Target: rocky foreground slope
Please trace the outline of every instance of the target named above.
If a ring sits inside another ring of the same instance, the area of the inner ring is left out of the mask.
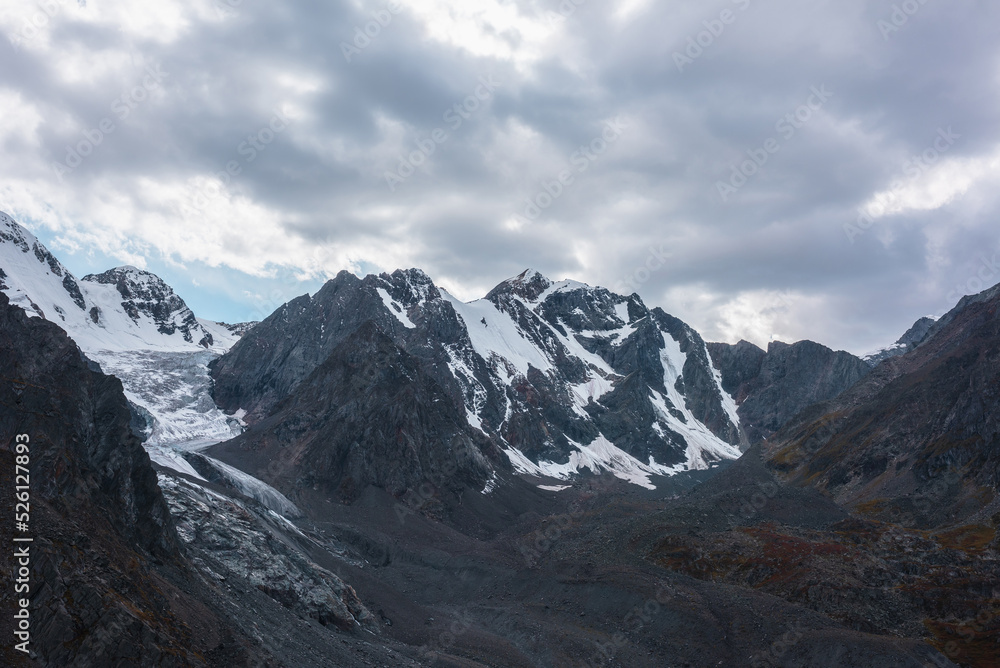
[[[383,643],[371,644],[379,628],[349,586],[305,557],[302,534],[250,500],[204,482],[197,485],[179,478],[158,478],[149,459],[130,427],[130,411],[119,380],[94,370],[79,348],[54,324],[25,314],[0,293],[0,453],[5,471],[13,472],[15,436],[25,434],[30,438],[30,520],[27,531],[14,531],[12,511],[0,515],[0,530],[7,541],[15,535],[32,537],[30,570],[31,654],[28,658],[5,641],[0,658],[5,666],[327,666],[330,660],[348,666],[357,656],[380,665],[417,665]],[[12,639],[13,586],[0,589],[4,637]],[[2,498],[14,498],[13,473],[0,479]],[[13,573],[13,551],[5,548],[1,558],[4,573]],[[160,488],[168,490],[169,505]]]
[[[183,568],[178,537],[147,455],[129,429],[129,411],[118,380],[91,370],[78,347],[56,326],[40,319],[30,319],[0,294],[0,368],[4,369],[0,392],[0,437],[5,461],[12,464],[15,434],[26,434],[30,438],[31,514],[30,536],[35,536],[31,606],[35,625],[32,645],[40,665],[115,665],[131,655],[162,665],[206,665],[208,656],[226,657],[238,664],[251,664],[245,639],[235,639],[227,624],[182,595],[155,570],[156,563],[172,569]],[[219,630],[213,634],[196,633],[191,623],[197,618]],[[10,610],[10,588],[3,588],[4,610]],[[12,494],[10,476],[4,476],[4,495]]]
[[[699,487],[674,508],[675,514],[650,534],[649,557],[667,568],[697,578],[765,592],[818,611],[855,629],[876,634],[925,639],[958,665],[987,668],[998,665],[1000,646],[1000,430],[996,410],[1000,401],[1000,291],[1000,286],[965,299],[918,338],[903,355],[887,357],[864,379],[835,399],[809,407],[733,467]],[[787,500],[797,494],[803,501],[796,510]]]
[[[864,507],[865,512],[881,518],[911,518],[914,525],[929,528],[962,521],[1000,511],[996,496],[1000,481],[1000,359],[1000,286],[963,300],[931,328],[923,342],[907,354],[884,361],[867,378],[836,399],[812,407],[789,424],[766,445],[765,452],[772,466],[794,482],[809,483],[849,507]],[[941,492],[940,480],[951,480]]]

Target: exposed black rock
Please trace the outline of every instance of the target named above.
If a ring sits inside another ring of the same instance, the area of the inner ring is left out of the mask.
[[[236,335],[241,337],[244,335],[257,324],[258,324],[256,320],[247,322],[231,324],[222,322],[218,323],[220,325]]]
[[[467,489],[482,491],[494,470],[508,466],[505,457],[480,431],[472,429],[446,393],[416,359],[398,347],[370,321],[348,336],[312,374],[267,418],[242,435],[211,450],[213,456],[230,461],[271,484],[294,500],[302,489],[318,490],[330,497],[351,500],[369,485],[379,487],[400,498],[424,485],[432,485],[457,499]]]
[[[181,558],[175,529],[147,455],[129,429],[130,414],[119,380],[91,370],[76,345],[54,324],[28,316],[0,293],[0,368],[4,369],[0,390],[0,442],[5,463],[12,464],[15,435],[26,434],[30,439],[31,511],[34,544],[32,608],[35,621],[33,649],[43,665],[81,665],[113,665],[133,656],[165,665],[203,664],[191,651],[191,633],[175,616],[168,601],[154,584],[156,578],[149,570],[153,562],[179,563]],[[0,593],[5,611],[10,609],[11,587]],[[12,495],[12,476],[5,476],[3,493]],[[139,603],[144,615],[134,615],[129,607]]]
[[[360,279],[343,270],[313,297],[303,295],[280,307],[269,317],[246,333],[231,351],[211,364],[215,384],[213,394],[217,403],[229,413],[242,409],[246,411],[248,423],[260,420],[282,399],[290,395],[305,378],[329,356],[335,346],[365,321],[379,316],[382,304],[377,294],[360,288]],[[385,329],[391,327],[389,314],[384,314],[380,323]]]
[[[836,352],[812,341],[803,341],[791,345],[779,342],[770,343],[766,352],[744,340],[735,345],[712,343],[708,347],[715,365],[721,372],[723,388],[735,398],[741,420],[748,442],[752,444],[768,438],[791,418],[810,405],[835,397],[852,386],[870,372],[870,367],[862,360],[846,352]]]
[[[907,354],[884,361],[868,377],[841,396],[803,412],[768,443],[766,449],[772,465],[794,481],[815,486],[841,502],[856,506],[861,503],[871,516],[898,521],[904,519],[912,526],[935,527],[1000,510],[995,496],[1000,484],[1000,418],[996,408],[1000,403],[1000,286],[966,299],[931,328],[923,343]]]
[[[152,434],[156,423],[154,416],[145,408],[129,400],[128,404],[130,412],[130,428],[133,434],[142,442],[146,442]]]
[[[86,310],[86,302],[79,286],[71,275],[67,274],[63,277],[62,283],[64,288],[71,297],[76,305],[82,310]]]

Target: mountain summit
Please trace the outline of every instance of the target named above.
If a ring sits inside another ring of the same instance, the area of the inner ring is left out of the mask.
[[[651,488],[650,478],[704,467],[740,456],[737,410],[711,366],[705,342],[689,326],[657,309],[649,310],[637,296],[625,297],[573,281],[553,282],[531,269],[499,284],[483,299],[465,304],[439,288],[419,269],[359,278],[344,271],[313,296],[296,298],[252,330],[230,352],[213,364],[216,400],[229,412],[246,411],[250,422],[262,420],[284,399],[295,396],[303,382],[351,335],[369,322],[398,348],[414,358],[444,391],[444,396],[475,430],[492,440],[519,472],[564,479],[584,470],[604,471]]]
[[[145,350],[180,351],[228,348],[237,337],[223,325],[197,319],[181,298],[163,280],[151,273],[129,266],[117,268],[78,280],[35,236],[4,213],[0,212],[0,290],[7,294],[12,304],[21,307],[31,316],[50,320],[66,330],[86,352]]]

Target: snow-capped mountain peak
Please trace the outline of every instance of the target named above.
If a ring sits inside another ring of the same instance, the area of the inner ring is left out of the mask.
[[[145,430],[153,442],[161,443],[197,439],[221,439],[232,435],[228,418],[212,404],[207,363],[233,345],[250,325],[229,325],[198,319],[181,297],[157,275],[128,265],[78,279],[30,232],[4,213],[0,213],[0,290],[30,316],[48,320],[62,327],[84,352],[105,371],[121,378],[128,398],[143,410],[136,412],[146,421]]]
[[[141,326],[144,320],[151,320],[159,334],[172,337],[179,334],[185,343],[194,343],[203,348],[213,348],[215,337],[203,327],[182,299],[158,276],[132,266],[122,266],[101,273],[84,276],[83,281],[100,286],[111,286],[116,291],[120,306],[133,322]]]
[[[239,337],[223,327],[199,321],[174,290],[156,275],[132,266],[119,267],[78,280],[33,234],[6,214],[0,212],[0,287],[14,303],[32,316],[47,319],[61,326],[86,352],[152,350],[169,351],[214,350],[221,352],[229,348]]]
[[[903,355],[914,349],[924,341],[937,322],[937,318],[930,316],[926,316],[916,321],[895,343],[862,356],[863,360],[873,367],[877,365],[884,360]]]
[[[501,282],[485,297],[491,300],[502,295],[515,295],[524,299],[529,302],[533,302],[554,283],[536,270],[529,268],[516,276]]]
[[[295,299],[262,323],[213,366],[216,399],[226,411],[244,410],[251,425],[260,421],[357,332],[372,322],[401,349],[422,360],[428,373],[445,389],[473,427],[489,438],[520,472],[566,479],[586,469],[606,472],[649,487],[652,476],[710,467],[715,462],[739,457],[740,427],[732,397],[726,396],[702,338],[684,323],[657,309],[648,309],[635,294],[628,297],[572,280],[556,282],[530,269],[498,284],[485,298],[466,303],[438,288],[418,269],[361,278],[343,272],[314,295]],[[295,355],[294,367],[284,362]]]

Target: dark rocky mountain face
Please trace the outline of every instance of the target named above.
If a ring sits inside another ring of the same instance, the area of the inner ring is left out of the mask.
[[[193,313],[182,299],[174,293],[173,289],[157,276],[133,267],[118,267],[99,274],[87,275],[81,280],[102,285],[113,285],[122,298],[121,305],[127,315],[138,324],[142,315],[150,317],[160,333],[168,336],[180,332],[186,342],[194,342],[206,348],[213,344],[213,336],[204,330]],[[99,310],[97,316],[99,323]]]
[[[723,388],[735,398],[741,423],[751,444],[769,438],[790,419],[812,404],[834,398],[866,376],[871,368],[862,360],[844,351],[836,352],[812,341],[803,341],[791,345],[773,341],[766,352],[744,340],[735,345],[712,343],[709,348],[715,366],[720,369]]]
[[[694,577],[764,591],[812,609],[867,633],[924,639],[958,665],[988,668],[1000,658],[1000,569],[1000,496],[1000,429],[995,410],[1000,401],[1000,286],[966,299],[937,323],[921,323],[902,340],[910,352],[886,358],[868,375],[838,397],[807,408],[731,468],[693,491],[677,511],[679,522],[653,549],[652,556],[664,566]],[[683,517],[700,518],[704,529],[691,533]],[[797,509],[787,498],[801,494]]]
[[[773,437],[766,450],[772,465],[794,481],[812,484],[841,502],[855,506],[863,503],[870,514],[879,518],[904,517],[917,526],[932,527],[1000,510],[994,494],[1000,485],[1000,419],[996,410],[1000,397],[1000,286],[974,297],[968,297],[933,327],[924,342],[908,354],[882,362],[866,379],[835,400],[811,408]]]
[[[365,323],[343,340],[321,364],[270,415],[244,434],[211,450],[214,456],[241,464],[245,470],[296,498],[302,489],[316,490],[329,497],[354,501],[367,486],[380,487],[398,498],[425,485],[433,485],[440,497],[457,498],[467,489],[483,491],[495,470],[510,469],[505,457],[481,431],[472,429],[449,395],[415,358],[401,349],[372,322]]]
[[[0,441],[6,470],[13,472],[11,447],[18,433],[30,437],[31,525],[33,561],[32,609],[35,625],[32,645],[42,665],[68,665],[75,656],[74,665],[116,665],[132,656],[167,665],[201,665],[194,652],[213,648],[200,647],[196,634],[182,623],[164,590],[170,588],[150,570],[153,562],[179,564],[181,557],[173,524],[147,455],[129,429],[129,410],[118,379],[92,371],[76,346],[57,326],[37,318],[29,318],[0,293],[0,405]],[[13,474],[3,478],[3,493],[12,499]],[[3,588],[4,609],[9,611],[11,588]],[[139,603],[145,612],[135,616],[129,606]],[[3,550],[7,563],[10,550]]]
[[[422,271],[411,270],[360,279],[344,271],[312,297],[294,299],[247,333],[228,353],[212,364],[215,401],[229,413],[243,409],[251,426],[269,416],[351,335],[369,322],[416,361],[427,376],[435,381],[460,418],[493,441],[492,451],[506,450],[519,471],[540,474],[589,468],[645,479],[677,467],[702,468],[715,461],[738,457],[739,429],[732,399],[724,395],[702,338],[688,326],[658,309],[647,309],[637,296],[625,297],[570,281],[555,284],[535,272],[527,272],[496,287],[486,298],[466,305],[438,289]]]
[[[909,638],[926,649],[937,648],[943,656],[928,655],[913,666],[956,665],[987,668],[997,665],[1000,625],[995,596],[1000,587],[998,517],[983,524],[926,531],[894,521],[878,521],[851,512],[809,485],[789,485],[763,462],[760,443],[731,467],[670,504],[666,512],[648,519],[661,525],[641,533],[649,539],[649,558],[663,567],[705,582],[729,584],[742,590],[765,593],[832,619],[856,632],[884,639]],[[801,663],[781,662],[772,653],[769,665],[814,665],[853,666],[874,660],[870,650],[857,653],[857,644],[832,641],[826,646],[826,656]]]
[[[30,318],[0,293],[0,458],[9,474],[0,479],[0,494],[14,499],[14,436],[25,433],[30,439],[30,528],[26,534],[15,533],[13,508],[0,517],[2,535],[30,535],[31,658],[15,651],[10,641],[2,644],[0,663],[6,666],[284,666],[348,665],[357,658],[378,665],[418,665],[386,648],[373,648],[354,633],[361,630],[369,639],[379,628],[351,588],[305,556],[304,537],[251,500],[165,477],[170,503],[166,502],[148,456],[130,429],[129,407],[118,379],[103,374],[57,326],[40,318]],[[15,609],[13,586],[0,589],[0,607],[9,612]],[[13,549],[0,555],[0,566],[5,573],[14,572]],[[12,639],[11,615],[4,613],[0,630]]]

